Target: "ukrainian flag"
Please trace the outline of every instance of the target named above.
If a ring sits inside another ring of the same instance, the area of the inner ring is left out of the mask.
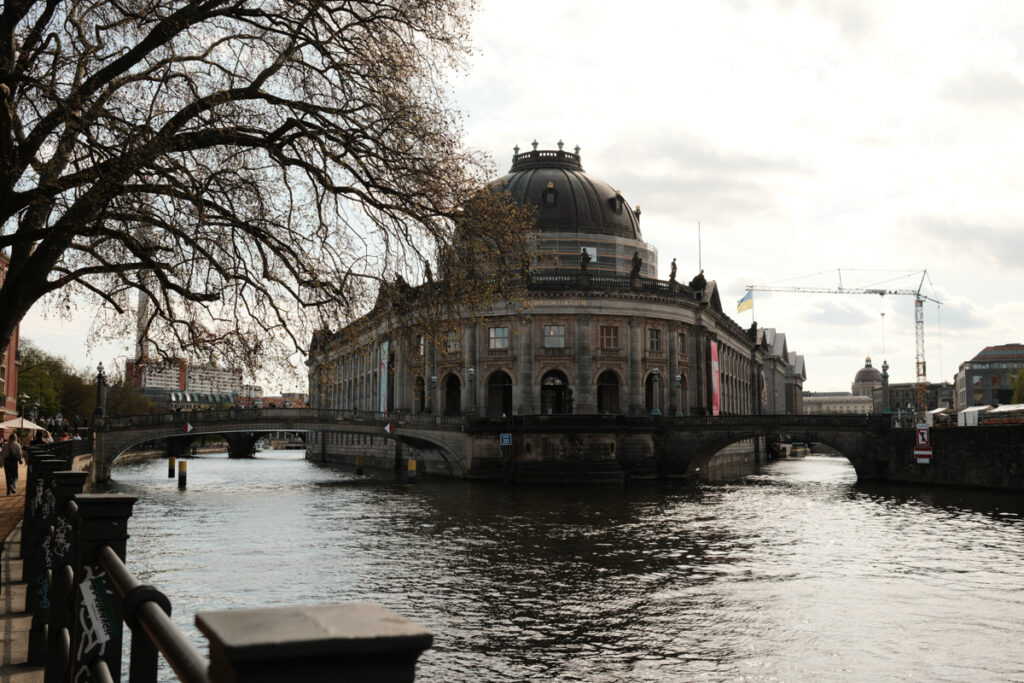
[[[737,303],[737,313],[752,309],[753,307],[752,290],[749,290]]]

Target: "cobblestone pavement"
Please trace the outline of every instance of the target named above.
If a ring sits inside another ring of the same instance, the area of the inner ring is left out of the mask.
[[[44,681],[43,667],[31,667],[27,665],[27,641],[31,618],[25,611],[25,585],[22,581],[22,561],[20,557],[20,527],[24,512],[26,469],[23,464],[20,470],[17,493],[13,495],[2,495],[6,485],[0,491],[0,539],[4,539],[0,556],[0,643],[0,683],[34,683]]]

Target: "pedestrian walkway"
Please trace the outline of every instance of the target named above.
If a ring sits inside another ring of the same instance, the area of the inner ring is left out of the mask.
[[[25,610],[26,587],[22,580],[22,562],[20,554],[21,523],[24,516],[26,469],[22,464],[19,476],[18,493],[8,496],[0,495],[0,539],[4,539],[0,553],[0,646],[0,683],[41,683],[44,678],[43,667],[31,667],[27,665],[28,635],[32,618]]]

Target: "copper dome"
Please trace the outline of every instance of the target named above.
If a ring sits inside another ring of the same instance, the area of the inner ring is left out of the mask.
[[[537,207],[537,231],[543,233],[572,233],[613,236],[642,241],[639,225],[638,216],[618,192],[602,180],[587,175],[581,166],[579,154],[560,150],[536,150],[515,154],[510,172],[496,181],[494,185],[505,190],[520,204],[529,204]]]

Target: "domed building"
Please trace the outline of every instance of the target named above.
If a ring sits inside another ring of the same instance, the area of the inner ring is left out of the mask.
[[[686,284],[678,280],[674,259],[669,280],[658,280],[658,251],[641,236],[640,215],[613,186],[584,172],[578,150],[536,150],[520,153],[517,147],[509,173],[493,183],[519,203],[536,206],[534,255],[526,285],[526,301],[512,310],[502,301],[464,320],[442,348],[421,337],[417,344],[403,344],[385,318],[372,312],[358,322],[358,343],[340,332],[321,335],[311,348],[309,381],[312,407],[457,416],[505,417],[564,414],[685,416],[776,412],[767,405],[762,358],[763,339],[755,327],[744,329],[724,313],[716,283],[701,272]],[[318,435],[309,451],[326,461],[351,462],[357,444],[337,435]],[[524,459],[561,457],[567,451],[556,435],[546,435],[526,444]],[[576,436],[577,452],[621,453],[637,446],[624,434],[621,443],[588,444]],[[357,436],[360,455],[380,446],[382,463],[393,457],[395,446],[382,438],[370,445]],[[493,455],[495,446],[489,442],[470,454],[466,476],[474,476],[475,463]]]
[[[871,396],[874,391],[882,386],[882,375],[881,371],[873,367],[870,355],[865,360],[865,365],[856,374],[851,389],[852,395]]]

